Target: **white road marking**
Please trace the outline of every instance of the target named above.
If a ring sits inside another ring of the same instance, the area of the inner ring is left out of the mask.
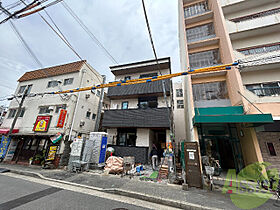
[[[123,196],[114,194],[106,193],[98,191],[91,189],[82,188],[82,187],[73,186],[66,184],[59,183],[52,181],[44,180],[37,178],[22,175],[10,173],[6,173],[4,174],[0,174],[3,175],[8,176],[14,178],[25,180],[32,182],[49,186],[59,188],[70,191],[75,192],[86,194],[102,198],[133,205],[146,208],[153,209],[157,209],[161,210],[162,209],[167,210],[178,209],[176,208],[175,208],[163,205],[157,204],[150,202]]]

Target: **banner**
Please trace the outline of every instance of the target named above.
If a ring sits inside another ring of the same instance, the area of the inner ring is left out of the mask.
[[[37,118],[34,125],[33,131],[38,132],[47,132],[50,124],[51,118],[51,116],[37,116]]]
[[[5,158],[6,153],[8,149],[10,141],[11,141],[11,137],[7,138],[7,136],[2,136],[0,147],[0,158]]]
[[[58,121],[56,127],[61,128],[65,127],[64,126],[65,121],[67,113],[67,110],[63,109],[60,109],[60,113],[58,119]]]
[[[49,139],[52,141],[53,145],[54,144],[61,140],[62,139],[62,135],[60,132],[58,133],[54,136]]]

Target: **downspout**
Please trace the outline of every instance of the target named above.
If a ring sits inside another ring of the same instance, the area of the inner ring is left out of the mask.
[[[76,118],[77,112],[78,108],[77,110],[79,104],[79,100],[80,98],[81,92],[78,92],[78,97],[75,105],[73,117],[71,125],[71,128],[69,133],[68,140],[69,141],[71,140],[72,130],[73,132],[74,123]],[[79,88],[81,88],[84,74],[86,73],[86,71],[84,68],[82,71],[81,81],[80,82]]]

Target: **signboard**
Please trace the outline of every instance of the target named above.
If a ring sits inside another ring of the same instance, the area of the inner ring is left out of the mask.
[[[51,118],[51,116],[37,116],[37,118],[34,125],[33,131],[38,132],[47,132],[50,124]]]
[[[58,121],[56,127],[61,128],[65,127],[64,126],[65,121],[67,113],[67,110],[63,109],[60,109],[60,113],[58,119]]]
[[[106,152],[107,146],[107,136],[104,136],[102,137],[101,146],[99,159],[99,163],[105,163]]]
[[[51,140],[53,144],[55,144],[62,139],[62,134],[59,132],[54,136],[49,139]]]
[[[5,161],[9,161],[13,159],[18,143],[18,141],[14,139],[12,139],[8,150],[5,158]]]
[[[71,146],[71,156],[79,156],[77,157],[81,156],[82,149],[83,143],[83,139],[76,138],[70,146]]]
[[[54,160],[55,158],[55,156],[58,146],[51,146],[49,150],[47,160]]]
[[[6,153],[8,149],[10,141],[11,141],[11,137],[7,138],[7,136],[2,136],[0,147],[0,158],[5,158]]]

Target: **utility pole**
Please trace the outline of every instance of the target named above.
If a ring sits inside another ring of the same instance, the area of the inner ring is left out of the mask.
[[[28,89],[30,88],[26,87],[24,92],[22,96],[22,98],[19,104],[19,107],[16,114],[14,118],[8,134],[7,137],[8,139],[12,133],[13,130],[17,120],[22,110],[23,103],[27,95]]]
[[[95,126],[94,131],[94,132],[98,132],[98,131],[100,124],[100,120],[101,116],[102,106],[104,95],[104,88],[102,88],[100,97],[99,102],[97,113]],[[103,84],[104,84],[106,80],[106,76],[104,75],[102,75],[103,79]]]

